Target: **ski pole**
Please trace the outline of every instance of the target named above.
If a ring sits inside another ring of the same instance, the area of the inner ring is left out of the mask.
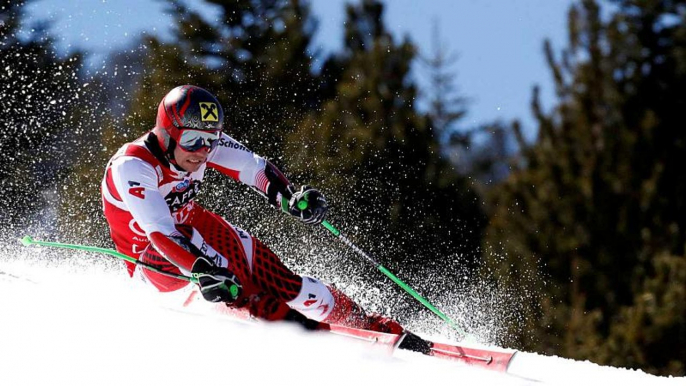
[[[26,236],[19,240],[24,246],[36,245],[61,248],[66,249],[70,249],[107,254],[134,264],[163,275],[195,283],[197,283],[197,279],[195,278],[169,272],[163,270],[153,265],[139,261],[131,257],[114,250],[90,246],[40,241],[35,240],[30,236]]]
[[[401,280],[384,266],[376,261],[368,254],[354,244],[337,229],[326,220],[320,223],[335,236],[359,255],[361,256],[371,263],[379,270],[431,311],[438,316],[449,325],[464,336],[468,336],[458,325],[442,312],[434,306],[426,299],[420,295],[412,288]]]

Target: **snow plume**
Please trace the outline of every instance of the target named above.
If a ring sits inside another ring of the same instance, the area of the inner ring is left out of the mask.
[[[462,277],[459,272],[447,272],[442,276],[419,273],[410,273],[406,275],[408,281],[427,283],[416,290],[454,322],[458,328],[454,328],[402,290],[398,292],[395,288],[385,288],[386,291],[396,292],[400,302],[407,304],[397,317],[412,331],[419,331],[435,339],[474,342],[491,345],[501,345],[510,341],[509,333],[522,317],[517,305],[522,301],[523,294],[509,292],[499,287],[494,281],[478,277]]]
[[[21,21],[25,2],[4,2],[0,15],[7,24],[0,24],[0,120],[3,126],[0,135],[0,164],[5,165],[0,172],[4,199],[0,201],[0,234],[4,237],[18,237],[20,231],[29,228],[34,232],[44,232],[47,236],[56,233],[56,220],[65,218],[63,207],[67,194],[83,195],[87,189],[80,183],[69,186],[65,177],[95,158],[100,149],[96,140],[102,116],[108,112],[97,97],[101,89],[87,73],[80,53],[58,53],[54,46],[54,41],[43,24],[27,25]],[[80,224],[75,221],[71,225],[75,227]]]
[[[517,307],[525,294],[508,292],[487,279],[469,276],[465,269],[460,269],[459,258],[455,258],[456,264],[440,269],[429,264],[422,269],[411,270],[385,263],[382,257],[372,256],[380,262],[452,320],[459,326],[459,330],[454,329],[405,291],[366,260],[352,251],[321,227],[310,227],[293,224],[294,220],[290,218],[282,218],[283,224],[278,220],[265,222],[250,229],[259,235],[264,236],[263,240],[272,248],[293,271],[303,275],[313,276],[334,284],[369,311],[392,317],[408,328],[431,336],[457,340],[464,338],[486,344],[501,344],[508,341],[508,333],[521,316]],[[364,233],[363,229],[352,227],[351,232]],[[361,237],[360,247],[364,248],[366,238]],[[349,236],[356,243],[355,233]],[[279,228],[279,233],[270,228]]]
[[[276,213],[251,191],[236,188],[229,195],[235,195],[240,205],[218,208],[218,213],[226,216],[230,222],[243,228],[260,239],[274,251],[290,269],[301,275],[312,276],[333,284],[363,306],[367,311],[380,313],[393,318],[413,330],[434,336],[452,339],[460,339],[460,333],[422,305],[369,262],[351,250],[322,227],[307,226],[288,216]],[[516,323],[518,317],[516,305],[523,295],[515,293],[505,293],[493,283],[471,275],[462,263],[466,257],[455,256],[449,259],[452,263],[448,266],[439,266],[427,256],[425,265],[411,269],[389,261],[392,256],[384,252],[384,245],[391,245],[392,241],[378,239],[367,233],[365,226],[345,225],[345,219],[333,218],[332,222],[354,242],[454,321],[471,339],[482,343],[497,344],[507,340],[506,335],[511,323]],[[383,252],[378,255],[367,249],[370,244]]]

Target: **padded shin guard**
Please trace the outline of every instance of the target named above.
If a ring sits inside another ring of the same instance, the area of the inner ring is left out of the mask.
[[[333,310],[323,322],[331,324],[343,325],[349,327],[364,329],[386,333],[397,334],[401,334],[404,330],[402,326],[392,319],[376,314],[367,314],[363,308],[342,292],[330,286],[330,289],[335,302]]]
[[[287,302],[288,306],[298,311],[310,319],[318,321],[324,320],[334,311],[335,301],[330,288],[320,281],[311,277],[303,276],[301,289],[296,297],[292,300]]]

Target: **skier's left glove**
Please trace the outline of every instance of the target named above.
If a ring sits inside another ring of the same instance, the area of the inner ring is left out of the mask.
[[[242,293],[242,286],[236,276],[227,269],[213,264],[205,257],[198,257],[193,266],[191,272],[193,277],[196,278],[202,295],[207,301],[214,302],[221,302],[233,304],[238,300]]]
[[[300,190],[294,193],[288,203],[288,213],[298,218],[306,224],[319,224],[324,220],[328,209],[328,204],[323,194],[318,190],[307,185],[304,185]]]

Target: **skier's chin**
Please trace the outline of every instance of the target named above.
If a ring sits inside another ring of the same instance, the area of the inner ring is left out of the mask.
[[[189,172],[194,172],[198,170],[206,161],[207,160],[193,160],[189,159],[182,162],[181,167],[185,170]]]

